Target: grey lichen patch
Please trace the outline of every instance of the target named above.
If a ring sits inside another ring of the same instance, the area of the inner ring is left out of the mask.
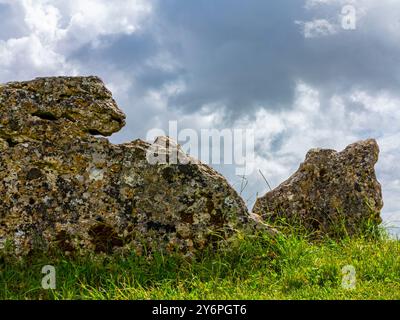
[[[0,214],[0,239],[11,239],[17,254],[26,254],[35,249],[37,234],[41,237],[41,247],[56,247],[68,252],[90,252],[108,254],[117,251],[131,251],[142,254],[161,250],[191,255],[217,241],[227,239],[239,230],[252,230],[261,223],[250,217],[243,201],[222,176],[209,167],[187,156],[176,143],[166,137],[157,138],[156,145],[166,141],[169,147],[162,151],[170,156],[173,149],[186,164],[149,163],[147,156],[152,145],[139,140],[120,145],[113,145],[107,140],[96,135],[109,135],[123,127],[125,117],[100,79],[96,77],[57,77],[36,79],[32,81],[9,83],[0,87]]]
[[[90,169],[89,178],[90,180],[99,181],[103,180],[104,176],[104,170],[95,167]]]
[[[300,226],[321,236],[327,235],[337,237],[364,233],[366,227],[375,226],[381,224],[380,211],[383,206],[381,187],[376,177],[374,167],[378,160],[379,148],[375,140],[371,139],[352,144],[340,153],[333,150],[313,149],[308,152],[305,160],[300,166],[297,172],[279,186],[262,197],[257,199],[253,211],[269,221],[282,222],[296,227]]]

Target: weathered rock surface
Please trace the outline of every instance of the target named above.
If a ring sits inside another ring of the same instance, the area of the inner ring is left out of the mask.
[[[11,83],[0,86],[0,248],[10,243],[18,255],[27,254],[33,250],[56,246],[67,252],[100,252],[109,253],[121,250],[132,250],[138,254],[148,254],[155,250],[177,251],[187,255],[202,249],[220,239],[226,239],[232,235],[235,229],[245,228],[253,223],[243,201],[222,176],[209,167],[196,161],[188,164],[150,164],[147,160],[150,144],[139,140],[115,146],[99,135],[109,135],[121,129],[125,123],[125,117],[100,79],[96,77],[58,77],[54,78],[40,78],[29,82]],[[160,138],[157,142],[160,146],[158,152],[165,152],[170,156],[178,150],[181,157],[192,161],[174,143],[166,138]]]
[[[320,235],[327,235],[339,237],[346,234],[352,235],[362,233],[366,225],[375,226],[381,224],[380,211],[383,205],[381,187],[376,178],[374,166],[378,160],[379,148],[375,140],[370,139],[349,145],[344,151],[338,153],[334,150],[314,149],[310,150],[297,172],[275,189],[267,193],[256,201],[253,212],[262,216],[265,220],[277,223],[285,223],[295,226],[301,226]]]

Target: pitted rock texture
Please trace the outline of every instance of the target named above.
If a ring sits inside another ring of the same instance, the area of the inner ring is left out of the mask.
[[[354,235],[363,233],[370,226],[376,226],[381,223],[380,212],[383,206],[381,187],[376,178],[374,166],[378,160],[379,148],[375,140],[370,139],[349,145],[344,151],[340,152],[324,149],[313,149],[309,151],[304,162],[300,166],[297,172],[275,189],[267,193],[256,201],[253,212],[260,215],[264,220],[279,224],[287,224],[297,227],[301,227],[313,232],[317,236],[324,236],[341,237],[347,235]]]
[[[253,226],[255,220],[248,213],[243,201],[222,176],[212,169],[185,155],[179,147],[167,138],[158,138],[154,146],[140,140],[115,146],[99,135],[109,135],[123,127],[125,123],[125,117],[100,79],[96,77],[56,77],[38,79],[26,82],[10,83],[0,86],[0,248],[10,245],[17,255],[24,255],[35,249],[41,250],[55,246],[67,252],[84,252],[109,253],[126,250],[144,254],[162,250],[190,255],[221,239],[227,239],[237,230]],[[159,156],[163,151],[169,158],[176,152],[184,164],[149,163],[148,159],[151,154]]]

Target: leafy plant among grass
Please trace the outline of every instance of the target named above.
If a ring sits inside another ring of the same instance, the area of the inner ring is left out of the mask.
[[[0,263],[0,299],[7,299],[400,299],[400,241],[391,239],[386,236],[349,238],[339,241],[326,239],[312,243],[306,235],[282,234],[274,238],[259,236],[239,236],[219,250],[212,249],[195,259],[187,259],[174,255],[155,254],[152,259],[134,256],[90,257],[66,257],[61,254],[44,255],[36,254],[28,258],[18,259],[2,256]],[[44,265],[53,265],[56,269],[56,289],[45,290],[40,286],[43,275],[40,271]],[[342,286],[343,277],[342,268],[349,265],[355,268],[356,283],[354,289],[347,289]]]

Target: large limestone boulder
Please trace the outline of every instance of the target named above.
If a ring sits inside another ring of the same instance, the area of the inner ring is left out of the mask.
[[[103,252],[107,254],[117,251],[129,250],[141,254],[149,254],[156,250],[175,251],[185,254],[192,254],[222,239],[228,239],[234,232],[254,225],[254,220],[248,213],[243,201],[222,176],[212,169],[186,156],[175,143],[167,138],[159,138],[154,145],[138,140],[116,146],[100,135],[107,136],[121,129],[125,123],[125,117],[100,79],[96,77],[58,77],[54,78],[42,78],[27,82],[11,83],[0,86],[0,248],[4,248],[8,242],[17,255],[27,254],[33,250],[56,246],[67,252]],[[167,154],[167,158],[178,154],[178,163],[159,162],[161,153]]]
[[[297,172],[275,189],[267,193],[256,201],[253,212],[262,216],[265,220],[297,227],[301,226],[315,235],[326,235],[336,237],[359,234],[365,231],[368,226],[378,226],[381,222],[380,211],[383,206],[381,188],[375,174],[374,166],[378,159],[379,149],[375,140],[370,139],[349,145],[344,151],[338,153],[334,150],[314,149],[310,150]]]

